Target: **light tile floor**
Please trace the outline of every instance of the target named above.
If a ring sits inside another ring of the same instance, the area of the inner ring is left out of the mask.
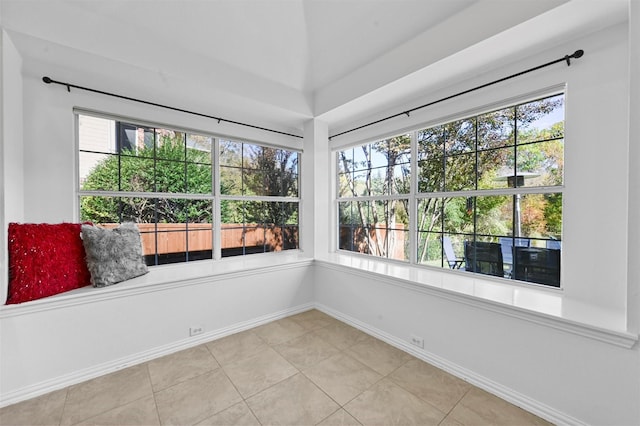
[[[30,400],[0,409],[0,425],[12,425],[291,425],[546,425],[545,421],[385,343],[316,310],[312,310],[82,383]]]

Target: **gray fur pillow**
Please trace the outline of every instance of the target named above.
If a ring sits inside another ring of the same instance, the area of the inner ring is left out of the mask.
[[[94,287],[104,287],[145,274],[149,271],[143,259],[140,233],[135,223],[123,223],[117,228],[111,230],[88,225],[82,225],[81,233],[86,255],[87,266],[91,276],[91,282]]]

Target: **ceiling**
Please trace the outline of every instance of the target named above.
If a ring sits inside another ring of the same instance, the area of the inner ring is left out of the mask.
[[[178,101],[186,95],[191,99],[200,99],[189,104],[220,109],[234,118],[251,115],[262,124],[270,124],[300,130],[305,119],[318,117],[337,127],[371,115],[412,93],[424,92],[455,77],[463,77],[456,61],[462,56],[468,70],[522,55],[523,48],[542,49],[557,37],[569,37],[622,18],[626,0],[0,0],[0,22],[31,68],[57,65],[53,69],[64,74],[67,67],[69,77],[82,78],[82,72],[107,75],[126,88],[125,76],[137,76],[139,91],[149,99],[149,90],[163,88],[163,94],[153,93],[153,100]],[[521,28],[535,25],[538,30],[527,32]],[[520,34],[516,44],[513,34]]]

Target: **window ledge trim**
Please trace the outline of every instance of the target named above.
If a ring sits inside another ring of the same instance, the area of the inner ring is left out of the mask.
[[[313,264],[313,258],[305,257],[301,251],[297,253],[268,253],[251,255],[251,259],[236,257],[213,261],[200,261],[181,264],[153,266],[145,275],[110,286],[99,288],[87,286],[67,292],[24,303],[0,306],[0,320],[13,317],[97,302],[196,285],[209,284],[228,279],[309,266]]]
[[[395,275],[386,271],[374,270],[365,266],[369,262],[356,262],[360,265],[351,264],[352,256],[336,254],[320,259],[316,257],[315,262],[318,266],[365,277],[380,280],[387,284],[404,288],[426,294],[520,319],[621,347],[630,349],[638,342],[639,336],[626,330],[615,329],[610,327],[593,324],[562,316],[546,313],[540,310],[529,309],[491,299],[458,291],[433,284],[424,279],[414,279]],[[390,265],[392,269],[408,274],[416,272],[416,268],[409,265],[395,265]],[[526,291],[544,294],[553,294],[542,289],[531,288]],[[427,272],[428,275],[437,274],[451,275],[444,272]],[[556,294],[564,303],[566,296]],[[482,281],[475,276],[469,280]]]

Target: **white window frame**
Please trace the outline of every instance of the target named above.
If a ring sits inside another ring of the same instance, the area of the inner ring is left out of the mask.
[[[73,112],[75,120],[75,151],[76,155],[75,188],[76,213],[80,218],[80,197],[89,195],[98,196],[157,198],[187,199],[196,200],[210,200],[212,204],[212,259],[196,260],[166,264],[161,263],[150,267],[186,264],[197,262],[215,261],[223,259],[221,243],[221,209],[220,204],[221,200],[242,201],[287,202],[298,203],[298,249],[282,250],[288,252],[300,251],[301,184],[300,180],[301,176],[302,150],[294,149],[289,146],[281,145],[243,138],[237,138],[219,135],[211,132],[174,125],[149,121],[140,119],[78,108],[74,108]],[[204,194],[148,192],[106,191],[80,190],[80,149],[79,118],[82,115],[128,123],[144,127],[150,127],[169,130],[189,134],[195,134],[212,138],[212,194]],[[247,143],[259,146],[296,152],[298,157],[297,171],[298,185],[298,193],[296,197],[269,196],[223,195],[220,188],[220,164],[219,157],[221,140]]]
[[[397,263],[449,273],[468,273],[444,268],[435,268],[418,263],[416,257],[418,244],[417,215],[417,208],[420,200],[429,198],[448,197],[510,196],[532,194],[563,194],[564,201],[565,184],[554,186],[545,186],[489,189],[479,189],[443,192],[418,193],[417,152],[418,148],[417,135],[420,130],[427,129],[455,121],[478,116],[505,108],[513,107],[540,99],[562,94],[566,97],[566,85],[557,85],[548,88],[521,96],[512,97],[473,109],[451,114],[434,121],[412,125],[411,127],[353,142],[331,148],[333,163],[335,168],[333,173],[335,197],[333,199],[334,211],[333,226],[334,231],[333,246],[335,252],[343,255],[364,257],[376,261]],[[368,201],[379,201],[409,198],[409,261],[401,261],[371,254],[366,254],[340,249],[340,230],[339,207],[341,202]],[[410,184],[410,190],[408,194],[352,197],[339,197],[340,190],[339,169],[339,152],[349,149],[373,143],[405,134],[411,135],[410,165],[411,169]],[[559,288],[548,285],[496,277],[479,273],[469,272],[475,276],[512,285],[534,286],[553,291],[562,289],[562,280]]]

